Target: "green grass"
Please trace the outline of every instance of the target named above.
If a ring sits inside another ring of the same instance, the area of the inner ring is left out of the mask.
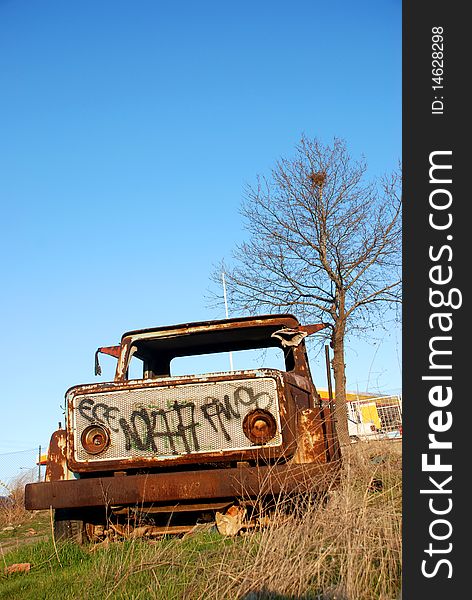
[[[65,598],[68,590],[75,590],[74,596],[80,597],[79,588],[76,584],[87,579],[87,573],[90,566],[91,556],[81,547],[68,544],[61,547],[56,555],[51,541],[24,546],[10,553],[3,557],[5,566],[17,563],[31,563],[31,570],[28,574],[20,573],[0,576],[0,598],[35,598],[54,599]]]
[[[12,546],[15,541],[19,545],[29,538],[34,539],[41,537],[50,535],[51,531],[50,516],[48,511],[41,511],[36,513],[26,513],[22,520],[13,521],[13,523],[6,521],[0,524],[0,546],[8,543]]]
[[[3,566],[19,563],[31,563],[30,573],[0,574],[0,598],[68,600],[72,597],[88,599],[123,599],[152,598],[165,600],[205,597],[212,571],[221,571],[221,558],[229,548],[235,550],[243,538],[231,539],[222,537],[216,533],[202,533],[183,540],[172,538],[153,543],[145,541],[135,541],[112,543],[108,547],[80,546],[70,543],[62,543],[55,548],[52,540],[24,546],[3,556]]]

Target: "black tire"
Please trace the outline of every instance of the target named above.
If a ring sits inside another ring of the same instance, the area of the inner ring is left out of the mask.
[[[56,509],[54,516],[54,538],[56,542],[61,541],[71,541],[79,544],[83,544],[87,538],[85,530],[85,524],[83,520],[76,518],[80,515],[71,511],[64,509]]]

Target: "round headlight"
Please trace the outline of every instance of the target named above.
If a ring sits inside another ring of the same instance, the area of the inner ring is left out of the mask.
[[[243,429],[244,433],[249,440],[255,444],[263,444],[268,442],[275,436],[277,429],[275,418],[270,412],[262,409],[256,409],[246,415],[243,421]]]
[[[87,453],[94,455],[101,453],[107,448],[110,442],[110,436],[108,430],[104,427],[100,425],[90,425],[84,429],[81,435],[81,442],[83,447]]]

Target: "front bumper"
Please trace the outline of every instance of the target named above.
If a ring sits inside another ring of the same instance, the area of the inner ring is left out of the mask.
[[[339,473],[340,462],[331,462],[323,464],[291,464],[251,467],[244,463],[236,468],[229,468],[168,473],[157,473],[103,477],[95,477],[27,484],[25,490],[25,508],[31,510],[128,505],[224,499],[239,497],[246,498],[284,493],[311,492],[319,492],[326,491],[335,483]]]

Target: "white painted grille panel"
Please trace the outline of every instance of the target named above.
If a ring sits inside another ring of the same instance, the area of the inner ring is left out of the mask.
[[[269,377],[259,378],[186,384],[162,387],[146,387],[134,389],[75,395],[71,400],[73,404],[72,414],[74,435],[74,457],[77,462],[115,460],[138,458],[165,460],[188,454],[255,448],[244,434],[242,425],[245,415],[258,407],[273,413],[277,426],[277,434],[264,446],[279,446],[282,442],[278,405],[276,380]],[[108,448],[98,456],[92,456],[83,449],[80,440],[83,430],[93,423],[100,423],[108,428],[111,435],[111,442]]]

